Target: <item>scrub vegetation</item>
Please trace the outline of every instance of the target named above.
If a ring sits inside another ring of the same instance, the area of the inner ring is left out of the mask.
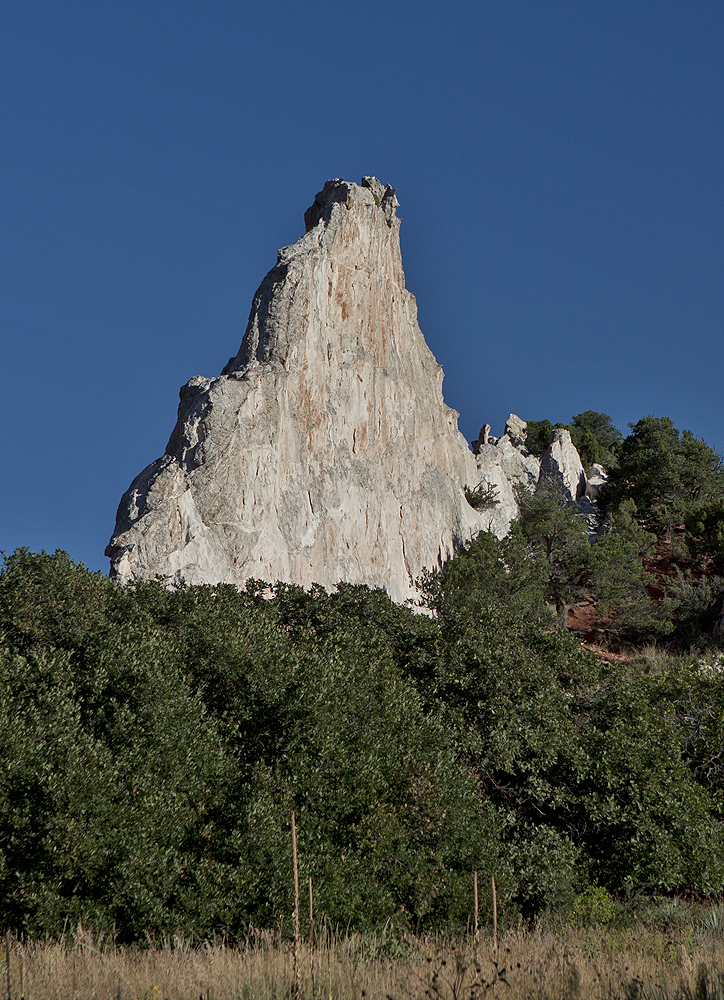
[[[489,936],[452,940],[431,935],[425,940],[386,928],[377,933],[326,934],[313,948],[303,944],[298,955],[299,974],[295,981],[293,951],[276,931],[251,931],[243,941],[193,943],[179,936],[157,948],[121,947],[81,929],[58,940],[12,944],[10,985],[13,996],[23,995],[29,1000],[92,1000],[121,997],[128,1000],[267,1000],[298,995],[309,1000],[357,1000],[378,997],[394,1000],[477,1000],[486,996],[519,1000],[718,1000],[724,991],[724,946],[721,935],[706,927],[706,912],[686,914],[691,923],[685,928],[669,921],[653,927],[639,923],[624,930],[615,926],[507,929],[496,950]]]
[[[546,950],[551,927],[566,928],[570,977],[593,967],[584,929],[604,925],[622,955],[649,913],[686,899],[713,914],[724,893],[724,656],[716,622],[721,617],[724,475],[717,454],[666,419],[644,418],[624,441],[590,410],[582,427],[615,461],[603,498],[607,528],[592,545],[582,520],[549,488],[530,496],[505,540],[483,532],[423,585],[430,615],[392,604],[384,592],[340,583],[334,593],[250,582],[244,592],[229,586],[164,586],[163,580],[122,589],[66,556],[18,550],[5,558],[0,583],[0,917],[17,940],[60,942],[69,928],[89,928],[111,950],[141,942],[212,942],[195,961],[204,963],[226,940],[273,953],[283,994],[284,938],[291,930],[290,814],[296,813],[301,885],[313,884],[316,926],[336,958],[370,974],[369,942],[384,940],[385,962],[400,947],[432,996],[449,996],[428,979],[443,954],[428,944],[471,932],[473,871],[495,877],[508,948]],[[671,939],[672,955],[692,954],[685,935],[722,935],[690,914]],[[491,923],[491,897],[484,877],[478,906],[481,927]],[[571,627],[572,610],[592,609],[585,637]],[[446,962],[471,961],[470,938],[461,938]],[[50,944],[22,945],[36,956],[70,953]],[[254,928],[276,928],[265,946]],[[689,958],[688,983],[695,989],[697,971]]]

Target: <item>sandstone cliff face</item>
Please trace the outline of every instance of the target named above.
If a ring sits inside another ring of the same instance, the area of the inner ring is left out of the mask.
[[[330,587],[341,580],[385,588],[396,602],[416,597],[414,582],[424,568],[438,567],[465,541],[488,524],[465,501],[461,486],[479,482],[475,459],[457,428],[457,413],[443,404],[442,373],[418,328],[415,298],[405,289],[394,191],[367,177],[360,186],[339,180],[329,181],[305,215],[307,235],[278,253],[278,261],[257,290],[241,348],[218,378],[195,377],[181,390],[178,420],[163,456],[137,476],[120,502],[114,535],[107,549],[113,578],[122,583],[159,576],[195,583],[243,583],[250,578]]]

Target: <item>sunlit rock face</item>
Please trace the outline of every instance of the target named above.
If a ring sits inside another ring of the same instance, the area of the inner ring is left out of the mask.
[[[527,423],[514,414],[510,414],[505,426],[505,433],[499,438],[489,437],[490,425],[483,425],[478,440],[471,443],[477,464],[477,479],[496,489],[497,505],[480,512],[486,528],[498,537],[504,537],[509,529],[511,522],[519,516],[516,488],[523,487],[532,493],[537,485],[540,471],[540,461],[525,448]]]
[[[192,583],[243,583],[250,578],[329,587],[340,581],[383,587],[398,603],[417,596],[415,582],[425,568],[437,568],[486,523],[466,502],[461,487],[478,483],[476,461],[457,427],[458,414],[442,401],[442,372],[419,330],[414,296],[405,289],[394,190],[366,177],[360,186],[340,180],[328,181],[305,216],[306,236],[278,253],[278,261],[257,290],[240,350],[217,378],[194,377],[182,390],[177,422],[163,456],[138,475],[120,502],[115,531],[107,550],[113,578],[122,583],[158,577]]]

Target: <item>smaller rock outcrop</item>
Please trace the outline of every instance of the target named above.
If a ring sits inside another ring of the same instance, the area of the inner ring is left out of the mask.
[[[603,466],[595,462],[589,470],[587,474],[587,482],[585,494],[590,500],[595,502],[603,485],[607,482],[608,478],[607,474]]]
[[[513,443],[517,447],[524,447],[527,434],[527,422],[522,420],[515,414],[511,413],[506,423],[504,433]]]
[[[480,512],[488,529],[500,538],[507,534],[511,521],[518,517],[519,511],[515,495],[516,488],[523,487],[532,491],[538,482],[540,465],[539,460],[524,448],[526,423],[512,413],[507,420],[505,433],[499,438],[490,437],[490,424],[483,425],[478,440],[472,443],[477,465],[479,480],[497,489],[498,506]]]
[[[587,480],[580,458],[571,438],[570,431],[564,428],[558,428],[553,431],[548,447],[541,458],[540,467],[540,481],[546,481],[557,485],[573,503],[586,494]]]
[[[481,427],[478,439],[472,442],[471,443],[473,453],[477,455],[479,452],[481,445],[488,444],[490,437],[491,425],[486,423]]]
[[[505,433],[499,438],[492,437],[489,424],[482,425],[478,439],[470,443],[476,459],[479,486],[484,485],[496,487],[498,504],[493,508],[479,509],[488,529],[501,538],[508,532],[511,521],[520,516],[516,494],[521,487],[533,491],[541,484],[550,484],[560,491],[564,501],[572,505],[586,524],[590,539],[594,539],[601,531],[602,516],[596,501],[601,488],[608,479],[604,467],[595,463],[586,475],[578,452],[567,429],[558,428],[553,431],[548,447],[540,460],[526,449],[527,423],[511,413],[505,425]]]

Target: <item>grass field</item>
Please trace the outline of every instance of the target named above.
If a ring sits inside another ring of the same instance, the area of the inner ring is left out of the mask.
[[[625,1000],[678,1000],[724,998],[724,936],[720,927],[701,921],[680,927],[648,927],[641,923],[623,929],[601,928],[569,928],[558,931],[515,929],[502,933],[496,952],[491,936],[482,933],[477,942],[468,938],[424,940],[402,934],[326,936],[312,950],[306,942],[298,952],[298,996],[307,1000],[419,1000],[471,1000],[482,997],[534,1000],[621,998]],[[293,947],[273,932],[254,932],[243,945],[209,944],[195,946],[177,938],[160,947],[118,948],[79,928],[73,935],[59,941],[24,943],[10,939],[10,977],[3,948],[0,999],[55,1000],[278,1000],[295,996]]]

